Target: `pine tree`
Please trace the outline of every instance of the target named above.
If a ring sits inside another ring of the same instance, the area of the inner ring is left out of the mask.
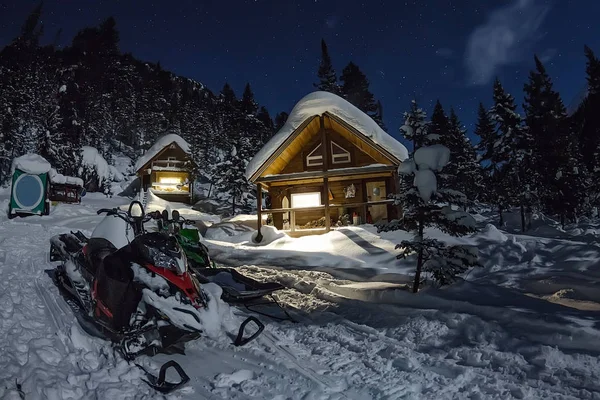
[[[493,93],[494,105],[490,111],[491,118],[496,124],[496,130],[498,139],[494,144],[494,156],[500,173],[493,181],[498,187],[497,193],[503,191],[510,194],[510,203],[520,206],[522,231],[526,230],[529,224],[526,220],[526,211],[530,210],[534,199],[534,191],[532,179],[533,175],[531,168],[531,156],[533,141],[527,127],[523,125],[523,119],[516,111],[516,107],[513,96],[506,92],[498,79],[495,80]],[[499,209],[500,215],[503,209]]]
[[[441,182],[448,187],[451,187],[465,194],[467,201],[457,205],[465,207],[468,204],[480,199],[484,191],[483,186],[483,177],[480,165],[477,161],[475,149],[468,137],[466,130],[460,121],[453,108],[451,108],[448,123],[447,134],[443,137],[442,144],[449,148],[452,158],[445,170],[446,180]]]
[[[430,142],[433,142],[445,144],[445,137],[448,136],[449,130],[449,123],[448,116],[446,115],[442,105],[438,99],[435,104],[434,109],[431,116],[431,121],[428,127],[428,131]]]
[[[337,82],[336,74],[329,54],[327,44],[323,38],[321,41],[321,59],[319,67],[318,72],[319,83],[313,85],[319,90],[326,91],[338,95],[342,92]]]
[[[600,205],[600,114],[597,110],[600,110],[600,61],[589,47],[585,46],[585,55],[587,60],[586,67],[588,93],[586,98],[573,118],[576,122],[575,127],[583,163],[589,172],[592,183],[591,189],[593,193],[595,206]]]
[[[357,65],[351,62],[343,69],[340,79],[343,83],[341,87],[341,91],[345,99],[372,118],[383,128],[383,122],[378,115],[378,108],[373,95],[369,89],[369,82],[365,74],[361,71]]]
[[[240,103],[240,107],[241,111],[247,115],[256,115],[258,109],[258,105],[254,98],[254,95],[251,88],[249,83],[247,83],[244,90]]]
[[[22,27],[20,37],[16,39],[20,43],[28,47],[37,47],[39,44],[39,40],[43,33],[43,27],[40,23],[41,13],[42,15],[43,2],[40,2],[34,9],[28,17]]]
[[[418,106],[416,101],[412,99],[411,103],[410,110],[404,113],[404,123],[400,128],[400,132],[406,140],[412,143],[413,147],[413,151],[420,147],[428,144],[428,133],[429,125],[426,119],[426,112]]]
[[[571,215],[573,210],[565,210],[567,204],[577,209],[578,207],[564,201],[555,201],[565,195],[564,183],[560,183],[567,176],[565,169],[572,170],[577,167],[578,158],[570,144],[577,141],[571,131],[565,107],[558,93],[554,89],[550,78],[540,60],[535,56],[536,71],[530,71],[529,82],[523,87],[526,94],[524,107],[528,132],[531,136],[532,144],[530,163],[527,167],[530,176],[534,177],[537,184],[536,190],[543,208],[548,212],[561,214],[564,220],[565,213]]]
[[[219,167],[220,173],[216,183],[221,192],[228,194],[231,199],[232,205],[232,215],[235,215],[238,207],[245,211],[249,211],[253,203],[253,188],[248,182],[245,177],[245,168],[249,161],[250,142],[246,138],[240,137],[238,141],[232,146],[230,151],[226,155]]]
[[[437,174],[445,167],[450,158],[450,151],[444,145],[437,144],[418,148],[412,158],[403,162],[398,171],[402,174],[401,183],[412,181],[413,185],[404,188],[395,198],[404,210],[403,227],[415,234],[414,239],[403,241],[395,247],[402,249],[397,258],[405,258],[414,253],[417,258],[413,292],[417,292],[421,283],[421,272],[429,272],[439,285],[449,284],[470,267],[478,265],[476,248],[472,246],[449,246],[439,240],[425,237],[425,227],[435,227],[453,236],[461,236],[475,231],[475,221],[467,212],[452,209],[451,204],[456,204],[465,195],[455,190],[438,188]],[[392,230],[400,228],[395,224],[391,223],[380,227],[381,230]]]
[[[274,131],[277,132],[283,127],[286,122],[288,118],[288,114],[285,112],[280,112],[275,116],[274,125]]]

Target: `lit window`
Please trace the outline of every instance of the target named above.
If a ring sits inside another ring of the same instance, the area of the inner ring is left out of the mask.
[[[321,144],[320,144],[311,152],[310,152],[306,158],[306,165],[310,167],[311,166],[322,166],[323,164],[323,157],[321,153]]]
[[[335,164],[345,163],[349,163],[351,160],[350,153],[336,143],[332,141],[331,144],[332,163]]]
[[[321,205],[321,192],[311,192],[309,193],[297,193],[291,194],[291,198],[292,208],[297,208],[316,207]]]
[[[162,184],[173,184],[178,185],[176,184],[181,184],[181,178],[173,177],[160,177],[159,179],[159,183]]]

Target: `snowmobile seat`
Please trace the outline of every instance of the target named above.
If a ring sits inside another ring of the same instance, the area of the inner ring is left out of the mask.
[[[97,271],[96,278],[96,293],[97,297],[110,311],[113,315],[112,320],[113,327],[118,330],[124,328],[128,325],[131,314],[135,311],[141,298],[141,292],[134,287],[133,280],[134,276],[129,261],[127,251],[113,251],[112,254],[105,256]]]
[[[113,244],[106,239],[102,238],[90,238],[86,246],[86,255],[88,263],[92,270],[90,272],[95,275],[99,265],[101,265],[105,257],[113,253],[117,250]]]

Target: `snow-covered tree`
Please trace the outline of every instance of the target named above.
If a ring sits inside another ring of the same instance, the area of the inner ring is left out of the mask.
[[[231,151],[226,154],[224,160],[219,164],[220,173],[217,179],[216,184],[222,193],[227,193],[231,199],[232,207],[232,215],[235,215],[237,208],[247,211],[251,208],[254,200],[253,193],[254,191],[252,186],[246,179],[244,173],[249,160],[250,143],[247,138],[241,137],[237,143],[231,147]]]
[[[475,149],[468,137],[466,129],[460,121],[453,108],[451,108],[447,126],[447,130],[446,134],[442,136],[441,144],[449,148],[453,158],[444,170],[445,179],[443,185],[453,188],[465,194],[469,204],[479,199],[483,191],[483,177],[481,167],[477,161]],[[468,204],[456,204],[461,206],[465,206]]]
[[[402,226],[415,234],[413,240],[405,240],[396,246],[402,251],[397,257],[404,258],[416,253],[417,260],[413,292],[417,292],[421,283],[421,272],[428,272],[439,285],[449,284],[459,275],[471,267],[477,265],[477,249],[471,246],[449,246],[442,242],[425,236],[425,228],[434,227],[454,236],[461,236],[475,231],[475,221],[469,214],[461,210],[454,209],[451,205],[463,201],[464,195],[456,190],[438,188],[438,174],[450,161],[450,152],[448,148],[439,144],[416,149],[412,158],[402,163],[398,170],[399,174],[413,179],[413,186],[396,195],[396,199],[404,211]],[[392,230],[400,228],[397,223],[380,226],[381,230]]]
[[[499,173],[494,182],[498,187],[498,191],[503,190],[510,194],[511,203],[520,206],[522,231],[526,231],[528,224],[527,215],[532,205],[536,200],[535,189],[535,176],[532,167],[531,155],[533,144],[533,140],[527,128],[523,123],[523,119],[516,111],[516,106],[513,96],[506,92],[498,79],[495,80],[493,95],[494,104],[490,112],[491,119],[495,122],[497,140],[494,144],[494,155]],[[500,215],[503,209],[499,209]]]
[[[404,123],[400,128],[400,132],[403,137],[413,145],[413,151],[420,147],[428,144],[428,130],[429,124],[427,120],[426,112],[418,106],[416,100],[411,100],[410,110],[404,113]]]

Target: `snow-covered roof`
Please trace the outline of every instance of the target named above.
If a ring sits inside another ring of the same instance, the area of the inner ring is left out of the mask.
[[[50,182],[57,184],[62,184],[75,185],[80,187],[84,187],[84,183],[82,179],[77,177],[66,176],[58,173],[53,167],[49,172]]]
[[[13,174],[16,169],[18,169],[26,173],[33,174],[37,175],[47,173],[51,170],[51,165],[46,159],[41,156],[33,153],[29,153],[22,156],[18,157],[13,160],[11,170]]]
[[[327,112],[341,119],[350,125],[363,135],[382,147],[401,161],[408,159],[408,151],[402,144],[380,128],[375,121],[356,107],[340,97],[328,92],[318,91],[309,94],[299,101],[292,110],[285,124],[254,157],[246,167],[246,178],[250,179],[279,147],[290,137],[303,122],[312,117]]]
[[[167,134],[158,139],[154,145],[143,154],[137,161],[135,165],[135,170],[138,171],[146,164],[162,151],[166,147],[175,142],[185,153],[190,154],[190,147],[188,143],[180,136],[176,134]]]

